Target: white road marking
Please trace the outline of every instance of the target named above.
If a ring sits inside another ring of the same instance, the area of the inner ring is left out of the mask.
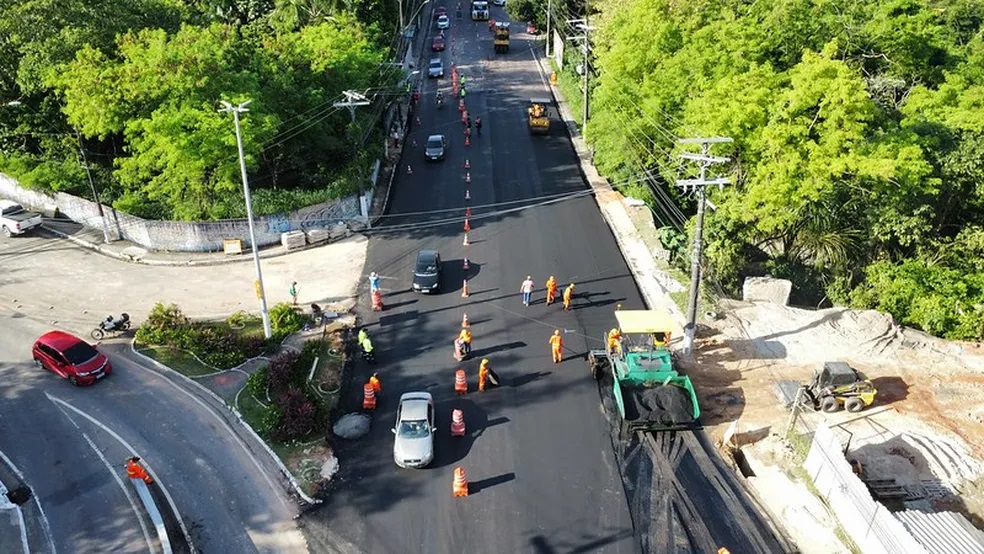
[[[126,497],[138,521],[146,542],[149,552],[154,552],[153,543],[147,526],[131,492],[119,475],[115,467],[109,462],[91,439],[79,426],[69,414],[65,412],[63,408],[67,408],[86,418],[121,441],[123,441],[112,430],[85,413],[64,401],[54,397],[45,391],[45,396],[59,407],[69,420],[81,433],[85,440],[104,464]]]
[[[23,554],[30,554],[30,547],[27,535],[26,525],[21,508],[6,498],[7,490],[3,483],[0,483],[0,511],[9,510],[15,510],[19,528]]]
[[[61,404],[75,412],[97,426],[115,439],[128,451],[134,456],[138,456],[137,450],[129,443],[109,427],[83,411],[58,398],[54,397],[45,391],[45,396],[53,402]],[[148,462],[142,457],[141,464],[156,482],[158,486],[167,499],[182,531],[190,546],[192,543],[189,533],[177,508],[170,494]],[[143,521],[141,518],[141,525],[144,526]],[[72,424],[78,426],[73,420]]]
[[[37,494],[32,494],[31,496],[38,509],[41,519],[40,523],[46,538],[52,554],[58,554],[54,542],[47,517],[41,505]],[[26,483],[27,481],[24,475],[8,456],[2,451],[0,451],[0,457],[7,466],[10,467],[21,482]]]
[[[277,497],[283,502],[281,491],[284,490],[274,482],[269,476],[259,461],[247,447],[242,440],[231,427],[226,420],[222,418],[208,405],[194,395],[182,388],[166,377],[155,371],[151,370],[146,373],[162,380],[175,389],[193,400],[201,406],[227,430],[237,444],[249,458],[264,478],[268,484],[275,492]],[[194,382],[207,390],[209,390],[199,383]]]

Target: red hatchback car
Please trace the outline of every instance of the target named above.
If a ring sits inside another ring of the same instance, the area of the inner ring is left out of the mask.
[[[432,51],[436,52],[440,51],[444,51],[446,47],[444,38],[440,36],[435,36],[432,40]]]
[[[81,386],[90,385],[108,375],[112,374],[112,366],[106,357],[92,346],[78,337],[65,332],[56,330],[46,333],[37,339],[32,350],[34,360],[39,366],[55,373],[60,376],[69,380],[72,384]]]

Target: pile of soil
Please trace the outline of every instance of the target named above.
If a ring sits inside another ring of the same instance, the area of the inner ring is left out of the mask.
[[[676,425],[689,424],[695,421],[693,415],[694,407],[689,392],[681,387],[669,384],[664,386],[636,389],[632,391],[636,405],[639,409],[639,421],[657,422],[662,425]]]

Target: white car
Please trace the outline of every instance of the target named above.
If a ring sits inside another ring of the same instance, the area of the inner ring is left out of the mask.
[[[395,435],[393,451],[394,462],[401,468],[423,468],[432,462],[434,457],[434,435],[437,429],[434,425],[434,408],[432,395],[427,392],[410,392],[402,395],[398,405],[395,425],[392,431]]]
[[[497,6],[505,6],[506,4],[506,0],[491,0],[492,4],[496,5]]]
[[[450,28],[450,20],[447,15],[440,15],[437,19],[437,25],[438,29],[442,29],[442,30]]]

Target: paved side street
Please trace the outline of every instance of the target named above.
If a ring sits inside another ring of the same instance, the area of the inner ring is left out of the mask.
[[[239,309],[258,314],[259,306],[254,290],[255,270],[249,254],[241,256],[239,261],[217,265],[188,266],[187,260],[203,258],[203,254],[169,254],[159,260],[185,265],[148,265],[126,262],[79,246],[68,240],[45,234],[0,240],[0,256],[4,266],[0,276],[0,307],[6,311],[17,313],[88,336],[89,331],[107,316],[127,312],[139,325],[156,301],[178,304],[188,316],[199,318],[223,318]],[[290,300],[289,289],[293,280],[298,282],[300,306],[308,306],[313,302],[326,308],[347,309],[353,302],[365,262],[368,240],[360,234],[335,243],[261,260],[268,305]],[[221,261],[224,254],[210,254]]]

